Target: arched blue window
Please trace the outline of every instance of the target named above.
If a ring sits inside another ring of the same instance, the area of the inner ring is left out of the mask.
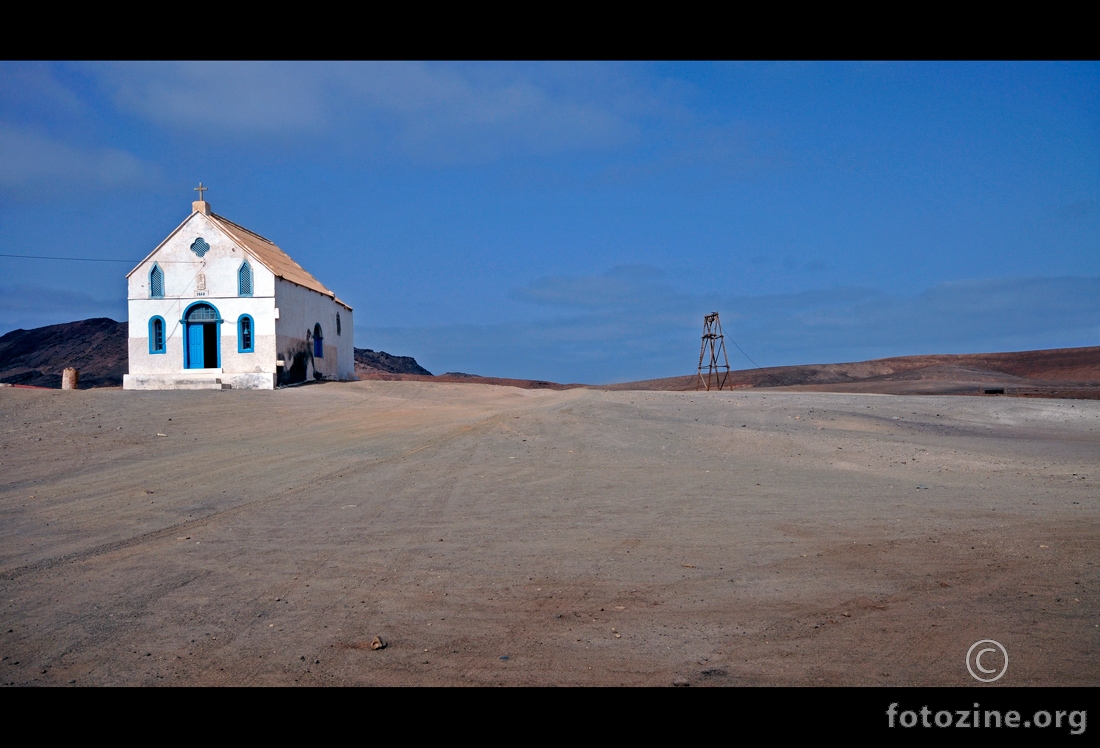
[[[239,296],[253,296],[253,272],[250,264],[247,260],[243,262],[238,271],[238,288]]]
[[[336,317],[336,327],[337,335],[340,336],[341,334],[341,321],[339,312],[337,312]]]
[[[164,275],[158,264],[154,263],[149,275],[150,298],[163,298],[165,294]]]
[[[254,321],[252,317],[247,315],[241,315],[238,321],[238,352],[243,353],[249,353],[254,352]]]
[[[165,334],[165,322],[163,318],[159,316],[153,316],[149,322],[149,354],[164,354],[166,351]]]
[[[314,344],[314,358],[323,358],[323,338],[321,326],[317,323],[315,325],[313,338]]]

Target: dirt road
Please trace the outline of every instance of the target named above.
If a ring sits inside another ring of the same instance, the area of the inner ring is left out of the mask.
[[[1003,643],[1012,658],[1001,685],[1100,685],[1100,401],[737,392],[721,393],[562,391],[412,382],[357,382],[265,392],[0,391],[0,682],[6,685],[209,684],[259,685],[556,684],[696,685],[975,684],[963,662],[969,645],[986,637]],[[375,652],[368,644],[376,635],[390,644]]]

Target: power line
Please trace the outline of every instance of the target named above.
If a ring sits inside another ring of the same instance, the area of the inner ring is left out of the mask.
[[[745,357],[758,369],[778,385],[784,387],[793,387],[794,385],[782,383],[762,367],[759,366],[731,337],[730,340]]]
[[[0,253],[0,257],[11,258],[46,260],[77,261],[106,262],[115,262],[136,265],[142,262],[142,260],[95,258],[62,257],[54,256],[39,256],[12,254]],[[176,261],[158,260],[158,264],[194,264],[194,261]]]
[[[59,257],[53,256],[39,256],[8,254],[0,254],[1,257],[28,259],[56,260],[79,261],[112,262],[121,262],[135,264],[141,261],[117,259],[95,258]]]

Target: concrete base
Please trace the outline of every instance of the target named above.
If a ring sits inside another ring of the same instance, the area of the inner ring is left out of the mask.
[[[123,390],[196,390],[255,389],[274,389],[276,382],[276,375],[272,373],[245,373],[227,374],[218,369],[197,369],[175,374],[141,375],[126,374],[123,378]]]
[[[274,373],[254,373],[222,374],[221,380],[230,384],[233,389],[257,389],[270,390],[274,389],[277,382],[277,375]]]
[[[161,375],[157,376],[145,375],[128,375],[123,376],[123,390],[157,390],[232,389],[231,385],[223,382],[220,377],[196,375]]]

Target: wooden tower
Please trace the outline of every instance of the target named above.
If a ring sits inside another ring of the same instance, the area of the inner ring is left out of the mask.
[[[713,383],[717,385],[717,389],[721,390],[725,384],[729,374],[730,368],[724,342],[724,336],[718,312],[713,312],[704,316],[704,322],[698,368],[699,383],[709,392]],[[703,362],[709,346],[710,354],[707,375],[703,375]],[[719,363],[720,356],[723,363]]]

